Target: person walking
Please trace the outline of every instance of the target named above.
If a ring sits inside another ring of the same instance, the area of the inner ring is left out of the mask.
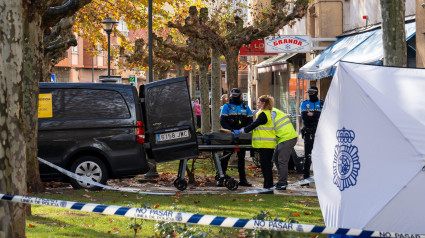
[[[273,165],[272,161],[274,150],[276,146],[276,136],[273,123],[272,116],[271,112],[273,108],[274,100],[271,96],[267,95],[263,95],[258,98],[257,103],[257,109],[259,109],[256,120],[250,124],[238,131],[233,132],[236,134],[243,133],[247,133],[253,130],[252,139],[252,147],[257,149],[259,154],[260,160],[260,165],[262,172],[264,180],[263,184],[263,188],[269,189],[273,187],[273,176],[272,169]],[[265,192],[268,193],[273,194],[273,190]]]
[[[220,115],[220,123],[223,128],[233,131],[237,131],[243,127],[244,127],[252,122],[252,112],[248,105],[245,104],[241,98],[241,91],[237,88],[233,88],[231,91],[229,102],[223,105]],[[245,165],[245,159],[246,149],[241,149],[237,152],[238,162],[239,186],[253,186],[246,180]],[[224,156],[220,163],[224,173],[226,172],[228,165],[229,160],[231,155],[234,151],[226,151]],[[223,186],[223,178],[220,178],[217,183],[219,187]]]
[[[297,142],[298,136],[292,124],[288,115],[281,111],[273,107],[272,112],[272,119],[274,127],[276,138],[276,147],[273,156],[273,160],[275,164],[278,171],[278,181],[275,186],[276,189],[281,190],[286,190],[288,174],[288,166],[292,150]]]
[[[199,101],[197,98],[195,101],[194,110],[195,108],[196,124],[197,128],[201,128],[201,107],[199,103]]]
[[[318,88],[315,86],[310,86],[306,92],[309,96],[309,99],[302,102],[300,109],[302,121],[303,121],[302,136],[304,140],[304,149],[305,155],[303,173],[304,179],[308,178],[310,177],[311,155],[312,150],[314,142],[315,134],[321,113],[323,107],[324,101],[318,98]]]

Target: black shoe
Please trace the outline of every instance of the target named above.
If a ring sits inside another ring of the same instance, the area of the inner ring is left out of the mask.
[[[274,194],[273,190],[270,189],[270,190],[262,192],[259,192],[259,194]]]
[[[239,186],[252,187],[252,183],[251,185],[246,179],[242,179],[238,184]]]
[[[307,184],[302,184],[301,187],[309,187],[309,183],[305,183]]]
[[[278,190],[286,190],[287,185],[275,185],[275,189]]]
[[[220,178],[217,183],[217,187],[223,187],[224,185],[224,178]]]

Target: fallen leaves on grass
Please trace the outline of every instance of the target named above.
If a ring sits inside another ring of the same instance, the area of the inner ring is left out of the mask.
[[[307,215],[313,215],[315,213],[311,212],[304,211],[304,214]]]
[[[293,213],[293,216],[299,217],[300,215],[300,213]]]
[[[28,227],[31,228],[35,228],[36,226],[32,224],[29,224]]]
[[[158,202],[157,204],[155,204],[154,208],[158,208],[160,206]]]

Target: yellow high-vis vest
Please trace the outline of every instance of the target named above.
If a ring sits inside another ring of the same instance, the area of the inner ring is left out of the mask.
[[[256,115],[260,115],[263,111],[267,117],[267,123],[259,126],[253,130],[252,141],[252,147],[255,148],[270,148],[274,149],[276,146],[276,137],[270,110],[260,110]]]
[[[297,138],[298,136],[292,124],[288,115],[287,115],[283,112],[273,107],[272,111],[276,113],[276,116],[273,121],[276,138],[276,143],[278,144],[284,141],[291,140],[289,139]]]

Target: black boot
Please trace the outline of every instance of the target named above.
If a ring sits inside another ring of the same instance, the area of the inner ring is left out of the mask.
[[[249,183],[246,178],[241,178],[238,184],[239,186],[243,186],[250,187],[253,185]]]
[[[224,185],[224,178],[219,178],[217,183],[217,187],[223,187]]]

